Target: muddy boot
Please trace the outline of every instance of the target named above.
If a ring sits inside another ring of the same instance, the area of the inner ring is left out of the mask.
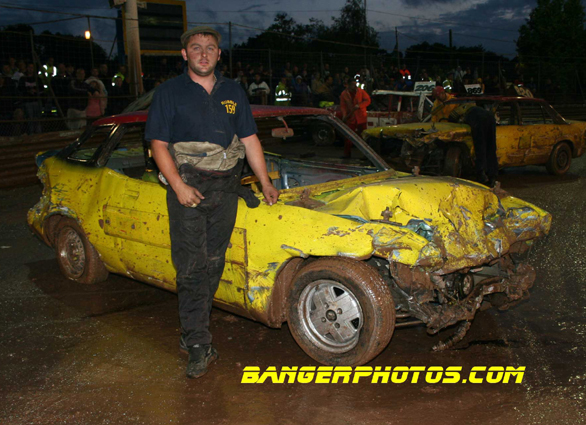
[[[188,348],[189,358],[186,373],[187,378],[197,378],[203,376],[207,371],[207,366],[212,362],[217,359],[218,355],[217,351],[209,344],[196,344]]]

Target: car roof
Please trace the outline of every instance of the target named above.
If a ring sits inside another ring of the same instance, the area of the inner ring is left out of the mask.
[[[251,105],[252,114],[254,118],[266,118],[282,116],[303,115],[332,115],[332,113],[324,109],[307,107],[293,107],[275,106]],[[99,119],[93,122],[92,125],[96,126],[112,124],[119,124],[139,122],[147,122],[148,111],[138,111],[117,115],[111,116]]]

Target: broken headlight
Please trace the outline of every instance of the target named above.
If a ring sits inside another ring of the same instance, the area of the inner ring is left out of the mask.
[[[429,241],[432,241],[434,230],[426,221],[418,219],[411,219],[404,227],[414,232]]]

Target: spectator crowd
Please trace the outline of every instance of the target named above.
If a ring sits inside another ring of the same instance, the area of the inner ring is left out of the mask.
[[[10,125],[0,125],[0,136],[14,136],[43,132],[40,119],[66,117],[65,124],[68,129],[78,129],[84,127],[88,121],[105,115],[120,114],[130,101],[125,65],[119,66],[116,73],[111,73],[107,64],[102,64],[89,70],[60,62],[56,64],[53,58],[49,58],[40,68],[31,61],[11,59],[2,65],[0,77],[0,121],[12,121]]]
[[[84,127],[88,121],[101,116],[121,113],[131,100],[126,67],[120,64],[114,73],[106,63],[89,69],[48,59],[39,70],[33,62],[9,58],[2,66],[0,77],[0,121],[11,121],[11,126],[0,126],[1,136],[38,133],[42,131],[40,119],[65,117],[66,128],[73,129]],[[340,103],[340,96],[349,84],[356,84],[370,94],[375,88],[402,91],[412,91],[417,81],[429,81],[453,94],[466,94],[466,86],[475,85],[483,94],[494,95],[505,93],[505,81],[501,75],[480,75],[477,68],[459,66],[438,75],[429,75],[425,68],[412,73],[405,63],[400,67],[381,64],[374,68],[351,69],[348,65],[338,69],[330,68],[329,64],[293,64],[287,61],[282,68],[270,70],[262,64],[255,65],[236,62],[231,74],[226,64],[219,69],[222,74],[237,81],[247,93],[252,104],[262,104],[325,107]],[[176,60],[172,66],[166,57],[152,58],[144,64],[143,86],[146,92],[165,81],[182,73],[185,66],[184,60]],[[555,92],[556,88],[548,79],[542,97],[548,98],[548,94]],[[538,90],[532,78],[524,86],[534,93]],[[522,77],[515,84],[523,85]]]

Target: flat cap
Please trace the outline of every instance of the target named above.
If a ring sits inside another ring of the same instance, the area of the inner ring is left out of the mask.
[[[219,32],[212,28],[208,26],[197,26],[190,29],[183,33],[181,37],[181,43],[183,47],[190,37],[197,34],[207,33],[215,36],[217,40],[219,45],[221,41],[221,36]]]

